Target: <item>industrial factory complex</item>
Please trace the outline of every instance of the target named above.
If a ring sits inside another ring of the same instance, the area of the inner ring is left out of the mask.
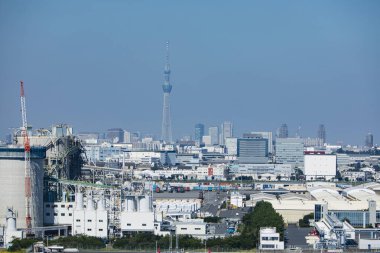
[[[212,152],[206,152],[211,147],[184,146],[180,144],[161,145],[158,149],[154,148],[143,150],[132,146],[136,144],[106,142],[95,144],[81,136],[74,135],[71,127],[61,124],[48,129],[28,130],[27,136],[30,147],[29,158],[25,159],[24,132],[15,133],[12,144],[0,146],[0,183],[5,191],[0,196],[1,238],[2,246],[7,247],[14,238],[80,235],[85,235],[103,238],[120,238],[134,233],[149,232],[158,235],[188,235],[204,240],[217,237],[225,238],[235,234],[244,214],[255,208],[259,201],[268,201],[288,225],[297,224],[305,215],[314,214],[309,232],[303,236],[305,245],[315,248],[343,248],[348,246],[350,241],[355,241],[358,248],[378,247],[380,241],[374,238],[380,233],[380,185],[376,182],[364,182],[355,186],[348,181],[344,183],[336,181],[337,166],[341,168],[349,166],[347,162],[341,162],[336,154],[315,154],[304,152],[304,167],[297,167],[289,163],[239,163],[227,153],[215,152],[223,146],[212,146]],[[298,168],[311,175],[322,170],[326,178],[315,180],[291,180]],[[379,162],[380,157],[367,155],[347,159],[358,159],[369,166]],[[25,179],[25,169],[30,165],[30,195],[25,194],[29,185]],[[208,223],[203,220],[207,217],[220,217],[220,223]],[[262,233],[277,234],[272,228],[263,228]],[[284,241],[278,241],[275,247],[284,248]],[[268,242],[263,241],[262,250],[266,249]],[[29,160],[29,165],[24,164]]]
[[[275,215],[279,214],[285,225],[285,234],[274,227],[260,226],[257,232],[259,238],[257,248],[264,250],[280,250],[296,248],[318,249],[380,249],[380,149],[373,144],[373,135],[367,134],[365,147],[329,145],[326,140],[326,131],[324,125],[319,125],[317,138],[289,137],[286,123],[282,124],[275,137],[269,131],[249,132],[240,137],[234,136],[232,122],[226,121],[219,126],[211,126],[207,135],[203,124],[195,124],[194,138],[186,137],[174,142],[172,136],[169,98],[171,93],[169,57],[167,56],[165,71],[163,118],[161,139],[117,128],[108,129],[105,133],[83,132],[75,133],[72,127],[66,124],[56,124],[50,128],[32,129],[27,121],[24,86],[21,81],[21,104],[22,126],[14,131],[0,147],[0,246],[8,248],[16,238],[53,238],[82,235],[100,238],[109,241],[142,233],[147,233],[159,236],[188,236],[206,242],[211,239],[239,236],[245,215],[250,214],[262,203],[270,203]]]

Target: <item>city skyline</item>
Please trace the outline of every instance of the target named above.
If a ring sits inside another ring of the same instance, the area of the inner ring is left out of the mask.
[[[218,125],[227,120],[232,122],[237,136],[253,131],[275,131],[283,122],[289,126],[289,136],[294,136],[300,124],[302,137],[315,137],[319,123],[325,125],[329,144],[341,141],[346,144],[364,145],[367,132],[373,133],[375,145],[379,135],[379,112],[376,106],[376,94],[380,94],[379,75],[380,36],[377,27],[380,22],[378,15],[379,3],[375,1],[362,2],[344,1],[317,3],[279,3],[275,5],[259,2],[232,5],[222,1],[218,6],[204,2],[201,10],[192,5],[181,5],[168,1],[157,3],[118,3],[112,6],[97,1],[77,3],[78,10],[72,10],[73,4],[46,3],[43,7],[27,3],[3,1],[0,6],[5,15],[0,15],[0,30],[3,35],[0,64],[1,95],[0,100],[0,137],[10,132],[9,128],[21,126],[18,83],[22,79],[25,85],[29,121],[34,128],[46,127],[63,122],[71,125],[78,131],[98,131],[116,127],[160,135],[162,119],[162,69],[164,56],[162,45],[169,39],[172,43],[173,82],[177,86],[171,97],[174,139],[193,133],[195,123],[202,123],[208,126]],[[225,20],[225,13],[231,13],[231,19]],[[140,18],[140,14],[148,14],[145,21]],[[194,12],[198,18],[193,20]]]

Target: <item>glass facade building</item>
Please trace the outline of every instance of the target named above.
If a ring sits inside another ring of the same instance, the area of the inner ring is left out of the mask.
[[[304,161],[304,146],[303,139],[299,138],[277,138],[275,148],[276,146],[276,162],[279,163],[285,163],[294,165],[299,167],[303,167]]]

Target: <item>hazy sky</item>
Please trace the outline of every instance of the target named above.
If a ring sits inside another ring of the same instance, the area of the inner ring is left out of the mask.
[[[365,134],[370,131],[374,134],[375,142],[380,144],[380,113],[379,106],[380,84],[380,1],[337,1],[149,1],[107,0],[99,1],[34,1],[0,0],[0,137],[9,132],[9,128],[21,125],[19,94],[19,80],[24,80],[26,89],[28,120],[35,127],[47,127],[55,123],[69,123],[77,131],[100,131],[114,127],[160,135],[161,127],[163,94],[162,89],[165,55],[165,41],[169,39],[171,46],[172,91],[171,104],[173,133],[175,137],[194,133],[194,124],[201,122],[207,126],[218,125],[225,120],[233,121],[237,136],[247,131],[270,130],[274,131],[283,123],[288,123],[290,135],[294,135],[300,124],[302,136],[315,137],[319,123],[325,123],[328,142],[342,141],[346,143],[363,144]]]

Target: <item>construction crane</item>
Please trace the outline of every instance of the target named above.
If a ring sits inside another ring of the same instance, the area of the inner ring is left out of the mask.
[[[31,151],[30,142],[28,134],[28,129],[26,109],[24,86],[23,81],[20,81],[21,89],[20,97],[21,101],[21,105],[22,123],[21,133],[23,138],[25,154],[25,190],[26,212],[26,226],[28,230],[29,232],[32,227],[31,208],[31,172],[30,151]]]

